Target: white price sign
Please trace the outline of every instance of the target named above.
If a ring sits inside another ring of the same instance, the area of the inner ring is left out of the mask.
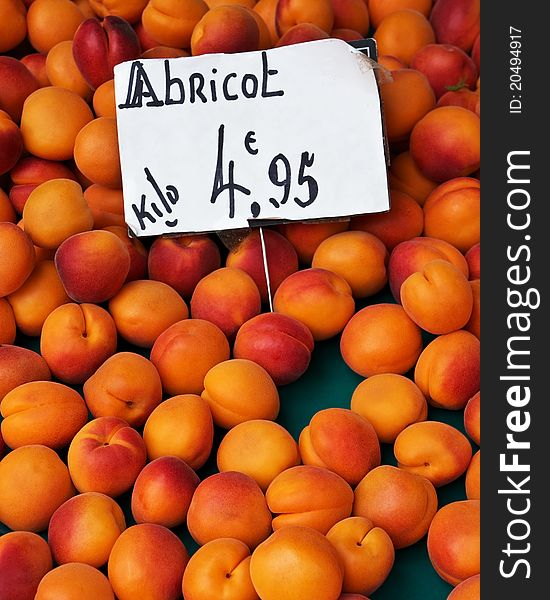
[[[379,93],[371,62],[364,54],[342,41],[332,39],[258,52],[166,59],[135,60],[115,66],[115,91],[126,222],[136,236],[191,232],[205,232],[247,227],[255,220],[303,220],[387,211],[389,200]]]

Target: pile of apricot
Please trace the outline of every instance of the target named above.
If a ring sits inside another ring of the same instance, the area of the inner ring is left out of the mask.
[[[355,600],[386,598],[383,585],[404,547],[423,545],[451,600],[479,599],[480,461],[480,181],[479,0],[299,0],[0,0],[0,597],[15,600],[212,600]],[[381,66],[380,89],[391,156],[389,175],[391,206],[389,212],[321,223],[289,223],[264,230],[273,304],[271,313],[259,234],[253,230],[228,248],[213,234],[131,239],[125,226],[112,67],[125,60],[251,51],[333,37],[347,41],[374,36]],[[343,405],[318,407],[295,437],[281,423],[285,386],[291,387],[308,369],[317,347],[337,341],[346,368],[360,381]],[[461,480],[465,493],[460,500],[442,503],[438,490]],[[464,424],[457,428],[433,416],[456,410]],[[391,448],[395,461],[382,461]],[[183,530],[196,544],[184,544]]]

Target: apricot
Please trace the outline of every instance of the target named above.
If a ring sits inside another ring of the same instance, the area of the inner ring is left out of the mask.
[[[361,36],[365,37],[369,33],[370,22],[368,9],[365,0],[331,0],[333,9],[334,16],[333,29],[350,29],[358,32]]]
[[[438,184],[427,177],[419,169],[411,155],[407,150],[398,155],[392,159],[389,175],[389,181],[391,189],[403,192],[415,199],[418,204],[422,206],[430,193],[436,188]]]
[[[18,531],[5,533],[0,538],[0,597],[15,600],[29,600],[34,599],[40,580],[52,567],[52,556],[47,542],[37,534],[29,532]]]
[[[201,545],[219,538],[235,538],[246,544],[252,550],[271,534],[271,514],[263,494],[257,483],[250,477],[242,473],[234,472],[225,472],[212,475],[203,480],[196,489],[192,499],[187,516],[187,527],[194,540]]]
[[[436,260],[446,260],[459,269],[466,278],[468,277],[468,266],[464,257],[456,248],[444,241],[426,237],[418,237],[398,244],[391,253],[388,268],[390,289],[396,301],[401,302],[400,292],[403,282],[411,275],[421,270],[430,262]]]
[[[12,169],[19,159],[23,151],[23,140],[21,132],[19,128],[9,117],[6,113],[0,110],[0,139],[2,143],[0,147],[0,176]]]
[[[191,38],[191,52],[194,56],[198,55],[216,53],[230,53],[254,51],[259,49],[260,35],[259,28],[255,19],[250,13],[250,11],[239,5],[222,5],[210,9],[195,26]]]
[[[232,359],[217,364],[209,370],[204,379],[204,390],[201,395],[209,404],[215,424],[225,429],[230,429],[240,423],[254,419],[276,420],[280,406],[278,391],[273,381],[265,369],[252,361],[245,359]]]
[[[51,312],[44,322],[42,329],[40,341],[40,351],[50,369],[57,379],[69,384],[82,384],[87,379],[111,356],[115,353],[117,345],[117,336],[115,324],[112,318],[106,310],[94,304],[82,304],[68,303],[61,306]]]
[[[270,375],[277,386],[285,385],[297,380],[308,368],[314,346],[313,336],[309,330],[303,323],[285,315],[274,313],[264,313],[251,319],[241,326],[236,337],[234,347],[234,357],[252,360],[264,368]]]
[[[121,419],[114,417],[100,417],[89,422],[75,435],[69,447],[67,461],[72,481],[79,492],[98,492],[113,497],[118,496],[131,488],[146,462],[146,451],[144,442],[138,432]]]
[[[30,445],[17,448],[6,455],[0,462],[0,521],[10,529],[37,532],[45,530],[53,513],[62,503],[74,495],[74,490],[68,470],[54,450],[42,445]]]
[[[188,317],[188,308],[184,301],[176,291],[168,285],[161,282],[149,280],[137,280],[125,284],[109,302],[109,310],[114,320],[119,334],[130,343],[140,347],[151,348],[158,336],[172,325]]]
[[[143,11],[147,4],[147,0],[89,0],[89,3],[95,14],[100,17],[104,17],[110,15],[121,17],[130,23],[134,23],[139,20]]]
[[[41,53],[33,53],[23,56],[20,60],[33,75],[38,83],[38,87],[47,87],[51,85],[46,73],[46,55]]]
[[[315,252],[320,243],[332,235],[348,230],[350,226],[350,221],[349,219],[342,221],[304,222],[291,222],[278,226],[277,230],[289,240],[296,250],[300,263],[306,266],[310,266]]]
[[[480,380],[480,342],[472,333],[460,330],[440,336],[428,344],[418,359],[415,369],[414,376],[415,381],[426,397],[430,405],[451,410],[463,409],[470,398],[479,390]]]
[[[226,260],[226,267],[241,269],[250,275],[259,289],[262,302],[267,303],[269,299],[263,256],[263,252],[259,230],[255,230],[230,251]],[[298,257],[291,243],[282,235],[269,229],[263,231],[272,298],[284,279],[298,270]]]
[[[76,31],[83,20],[84,16],[76,4],[68,0],[35,0],[28,9],[27,18],[28,38],[33,47],[39,52],[46,54],[58,43],[65,40],[72,40]]]
[[[480,31],[480,0],[443,0],[436,8],[435,4],[431,16],[431,21],[439,43],[454,44],[466,52],[470,51]]]
[[[0,222],[8,222],[15,223],[17,219],[17,216],[13,206],[10,201],[8,196],[0,187]]]
[[[469,272],[469,279],[471,280],[480,279],[480,243],[478,242],[467,250],[465,257],[468,264]]]
[[[386,266],[389,256],[383,242],[374,235],[363,231],[346,231],[332,236],[321,242],[315,252],[312,262],[313,268],[319,268],[335,273],[345,279],[350,286],[354,297],[363,298],[371,296],[379,292],[385,285],[387,281]]]
[[[466,178],[453,179],[442,184],[431,193],[424,205],[424,231],[425,235],[446,241],[464,253],[480,241],[480,185],[478,179]]]
[[[289,526],[275,532],[253,552],[250,565],[250,574],[254,587],[262,600],[302,600],[303,598],[314,597],[318,600],[337,600],[340,595],[343,579],[343,573],[336,550],[325,536],[310,528]]]
[[[421,271],[411,274],[403,283],[400,290],[401,303],[405,311],[413,321],[423,329],[433,334],[447,334],[462,328],[467,324],[472,314],[473,302],[473,294],[470,284],[464,275],[453,265],[445,260],[434,260],[425,264]]]
[[[93,109],[96,117],[116,118],[116,105],[114,91],[114,79],[111,79],[101,84],[94,92],[92,100]]]
[[[275,47],[287,46],[301,43],[326,39],[330,37],[327,33],[312,23],[301,23],[296,25],[295,25],[286,31],[279,39]]]
[[[436,107],[416,124],[411,134],[410,143],[410,152],[422,173],[434,181],[443,182],[453,178],[466,176],[472,174],[479,168],[480,160],[480,121],[478,116],[465,108],[453,106]]]
[[[425,17],[429,17],[432,8],[433,0],[367,0],[368,9],[372,24],[375,29],[377,28],[384,17],[398,10],[408,9],[412,9],[422,13]]]
[[[150,359],[157,369],[161,378],[164,392],[171,395],[186,394],[200,394],[204,388],[203,382],[206,375],[212,367],[228,359],[230,355],[230,348],[227,339],[221,329],[209,321],[194,318],[178,322],[171,326],[157,338],[151,350]]]
[[[98,117],[82,128],[75,139],[74,152],[74,159],[79,170],[92,182],[108,187],[118,189],[122,186],[116,119],[107,117]]]
[[[394,71],[394,70],[406,68],[404,64],[400,60],[393,56],[389,55],[379,55],[377,61],[379,65],[390,71]]]
[[[367,518],[377,527],[384,529],[390,537],[396,549],[412,545],[425,535],[437,510],[438,501],[435,489],[431,482],[426,478],[389,465],[382,465],[370,471],[355,489],[355,499],[353,509],[353,515]]]
[[[206,462],[212,449],[214,432],[212,416],[207,402],[200,397],[192,394],[186,394],[170,398],[164,401],[151,413],[144,426],[143,435],[149,459],[154,460],[163,456],[175,456],[186,462],[193,469],[199,469]]]
[[[20,385],[32,381],[51,380],[51,374],[46,362],[39,354],[29,349],[3,343],[0,347],[0,370],[2,377],[0,380],[0,402],[6,394]]]
[[[0,344],[13,344],[16,337],[16,323],[14,314],[10,304],[6,299],[0,298]]]
[[[48,87],[38,89],[29,96],[25,102],[22,113],[21,122],[21,131],[26,149],[37,157],[53,160],[67,160],[72,158],[76,138],[80,130],[93,119],[93,114],[86,101],[74,92],[60,87]],[[74,5],[68,0],[53,0],[65,2]],[[36,0],[42,2],[51,0]]]
[[[466,500],[453,502],[442,507],[434,517],[429,529],[427,541],[428,554],[434,568],[441,578],[454,586],[480,572],[480,500]]]
[[[72,235],[91,230],[93,226],[93,216],[86,203],[81,186],[77,182],[67,179],[53,179],[39,185],[30,193],[23,210],[23,216],[26,231],[35,244],[43,248],[55,250]]]
[[[98,568],[106,564],[112,548],[117,538],[126,528],[126,523],[123,511],[113,499],[103,494],[95,492],[86,492],[73,497],[62,504],[53,514],[48,527],[48,540],[54,559],[58,565],[75,562],[82,563]]]
[[[20,288],[31,274],[35,265],[35,255],[33,245],[29,235],[13,223],[7,222],[0,222],[0,298],[13,293]]]
[[[410,64],[415,54],[422,48],[427,45],[435,42],[435,34],[429,21],[424,15],[416,10],[407,8],[386,14],[375,29],[374,37],[377,42],[379,53],[391,55],[403,62],[406,66]]]
[[[362,309],[353,316],[342,333],[340,348],[344,360],[351,369],[364,377],[385,373],[404,374],[414,366],[422,350],[422,339],[420,329],[408,316],[402,307],[392,304],[375,304]]]
[[[387,213],[366,214],[352,218],[350,224],[351,230],[363,231],[373,235],[383,242],[389,253],[400,243],[421,235],[424,225],[424,214],[418,203],[406,193],[396,190],[390,190],[390,209]]]
[[[0,110],[5,111],[15,124],[19,123],[24,102],[27,97],[39,87],[38,82],[26,65],[21,61],[9,56],[0,56],[0,79],[2,86],[0,93]],[[9,9],[10,5],[17,6],[13,0],[3,2],[0,11]]]
[[[218,600],[222,597],[227,600],[260,600],[250,578],[250,565],[251,557],[249,548],[240,540],[229,538],[217,538],[200,547],[190,559],[183,576],[182,591],[186,600]]]
[[[125,282],[143,279],[147,276],[147,263],[148,253],[147,249],[144,245],[138,238],[130,237],[128,233],[128,227],[124,225],[110,225],[104,228],[107,231],[115,234],[123,243],[128,251],[130,258],[130,267]],[[103,188],[106,190],[109,188]]]
[[[101,303],[113,297],[121,288],[124,283],[130,268],[130,256],[126,246],[114,233],[104,230],[94,230],[73,235],[65,240],[58,248],[55,255],[55,264],[59,275],[69,297],[77,302]]]
[[[274,515],[272,526],[274,531],[291,526],[301,526],[313,528],[324,534],[337,522],[350,516],[353,502],[353,493],[348,483],[340,476],[326,468],[308,465],[302,465],[289,468],[278,475],[271,483],[266,492],[266,499],[270,510]]]
[[[332,0],[318,0],[313,3],[307,0],[279,0],[276,9],[276,27],[278,35],[281,36],[294,26],[303,23],[310,23],[318,27],[327,34],[332,31],[334,23],[334,13],[332,5]]]
[[[275,46],[280,37],[278,30],[277,32],[276,17],[276,11],[279,0],[258,0],[253,9],[260,17],[264,23],[265,23],[270,35],[271,46]]]
[[[479,446],[480,444],[480,393],[479,391],[469,399],[464,410],[464,423],[465,429],[469,437]]]
[[[160,44],[177,48],[189,48],[191,44],[191,36],[196,25],[209,10],[208,5],[202,0],[150,0],[142,14],[142,24],[146,33]]]
[[[214,240],[206,235],[173,236],[159,237],[152,242],[148,256],[148,270],[150,279],[160,281],[169,285],[185,298],[191,298],[195,287],[203,277],[220,268],[221,264],[220,252]]]
[[[448,600],[479,600],[480,596],[480,575],[478,574],[470,577],[459,584],[452,590],[447,599]]]
[[[288,431],[278,424],[271,421],[261,420],[251,420],[239,424],[226,433],[219,446],[217,453],[217,465],[220,472],[233,471],[244,473],[254,479],[264,493],[276,476],[289,468],[300,464],[300,456],[298,446]]]
[[[137,478],[132,491],[131,505],[132,515],[137,523],[149,522],[172,528],[185,523],[189,506],[195,490],[201,480],[194,471],[182,460],[174,456],[164,456],[156,459],[146,465]]]
[[[335,548],[342,563],[344,572],[343,591],[370,594],[381,586],[389,574],[394,564],[395,552],[391,538],[383,529],[374,526],[372,522],[363,517],[349,517],[334,525],[325,535]]]
[[[480,499],[480,449],[473,456],[466,473],[465,485],[466,487],[466,495],[469,500]]]
[[[55,600],[62,598],[69,600],[114,600],[114,595],[110,583],[105,575],[90,565],[78,563],[68,563],[57,567],[45,575],[39,584],[35,600]]]
[[[466,323],[465,329],[480,339],[480,293],[481,295],[480,286],[480,279],[474,279],[469,282],[472,290],[473,296],[473,307],[471,317],[467,324]]]
[[[27,445],[40,444],[55,449],[60,449],[68,445],[74,436],[86,422],[88,417],[88,411],[83,399],[78,392],[64,385],[48,381],[39,381],[22,384],[5,395],[0,404],[0,409],[3,419],[1,426],[3,438],[10,448],[16,448]]]
[[[437,103],[437,107],[444,106],[459,106],[467,109],[473,112],[478,116],[480,116],[480,95],[478,90],[474,91],[466,88],[461,88],[455,91],[453,90],[445,92],[439,99]]]
[[[233,340],[241,325],[261,312],[261,300],[260,293],[253,279],[246,273],[240,269],[225,267],[212,272],[201,279],[196,286],[191,299],[191,314],[193,318],[206,320],[218,326],[229,339]]]
[[[131,352],[120,352],[107,359],[84,384],[83,389],[86,402],[90,411],[94,417],[118,417],[128,422],[131,426],[138,427],[142,426],[152,412],[162,402],[162,384],[158,373],[153,363],[141,355]]]
[[[144,59],[153,58],[173,58],[186,57],[191,55],[187,51],[180,49],[176,48],[172,48],[165,46],[156,46],[145,51],[140,57]]]
[[[399,467],[407,471],[426,477],[436,488],[453,481],[466,472],[472,456],[472,449],[466,437],[454,427],[438,421],[427,421],[412,424],[402,431],[395,440],[394,453]]]
[[[294,273],[285,279],[276,292],[273,303],[275,312],[287,315],[298,320],[309,328],[315,341],[319,341],[333,337],[342,331],[354,313],[355,306],[350,285],[339,275],[323,269],[311,268]]]
[[[397,142],[407,139],[417,122],[435,108],[436,100],[428,80],[423,73],[414,69],[406,68],[402,68],[392,71],[392,81],[384,83],[380,89],[384,112],[387,136],[390,142]]]
[[[404,376],[392,373],[374,375],[369,377],[358,385],[354,391],[351,400],[351,410],[366,418],[373,425],[380,443],[393,443],[399,434],[410,424],[423,421],[427,418],[427,403],[424,396],[416,384]]]
[[[6,0],[0,4],[0,53],[4,53],[11,50],[20,44],[25,38],[27,34],[27,30],[26,17],[27,13],[26,8],[21,0]]]
[[[73,57],[73,44],[72,40],[66,40],[60,42],[50,49],[47,55],[46,64],[46,72],[51,85],[67,89],[79,95],[87,101],[91,100],[93,92],[91,88],[82,75]]]
[[[374,428],[369,421],[357,413],[341,408],[329,408],[317,412],[312,418],[308,426],[303,429],[299,437],[300,454],[304,464],[317,466],[326,468],[338,474],[352,486],[356,485],[371,469],[379,465],[381,459],[379,442]]]
[[[24,334],[30,336],[39,336],[45,321],[52,311],[64,304],[70,302],[55,268],[53,261],[49,260],[42,260],[36,264],[32,273],[18,290],[7,297],[13,310],[18,329]]]

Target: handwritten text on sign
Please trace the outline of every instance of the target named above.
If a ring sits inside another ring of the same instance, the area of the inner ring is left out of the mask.
[[[217,54],[190,58],[135,60],[115,67],[117,118],[127,226],[137,235],[211,231],[246,227],[255,219],[301,220],[385,211],[389,208],[380,103],[376,81],[367,57],[340,40],[327,40],[265,51],[229,55]]]

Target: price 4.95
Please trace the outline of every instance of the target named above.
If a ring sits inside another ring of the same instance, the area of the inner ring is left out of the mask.
[[[269,201],[275,208],[279,208],[288,202],[292,195],[293,185],[295,189],[293,201],[302,208],[310,206],[318,196],[319,188],[317,180],[306,171],[314,166],[315,154],[304,151],[301,155],[300,163],[297,168],[298,172],[297,177],[288,157],[281,153],[274,156],[270,163],[267,174],[274,186],[281,188],[281,195],[276,197],[269,197]],[[235,218],[235,210],[236,194],[240,193],[246,196],[252,195],[252,190],[235,180],[235,160],[224,161],[225,125],[221,124],[218,131],[218,147],[216,168],[211,198],[211,203],[215,203],[226,192],[229,205],[229,218]],[[244,146],[248,153],[254,156],[258,154],[256,135],[254,131],[249,131],[244,138]],[[253,201],[250,207],[252,218],[259,218],[261,211],[261,206],[258,201]]]

